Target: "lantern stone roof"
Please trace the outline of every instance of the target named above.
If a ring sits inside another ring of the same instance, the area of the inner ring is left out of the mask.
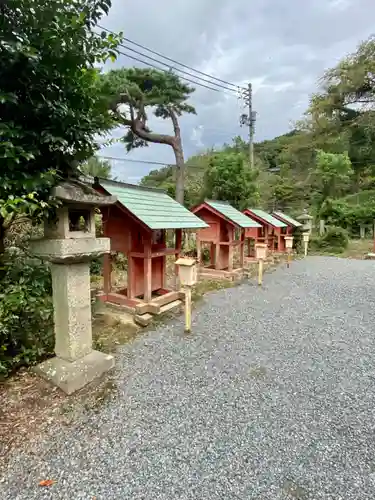
[[[248,228],[261,227],[261,225],[256,222],[242,213],[227,202],[226,201],[206,200],[201,206],[207,205],[222,215],[231,222],[235,225],[241,228]],[[200,209],[198,206],[196,210]]]
[[[305,220],[306,221],[313,220],[313,217],[312,216],[308,214],[306,210],[304,210],[304,213],[296,217],[299,220],[303,220],[301,221]]]
[[[106,196],[99,193],[89,185],[77,179],[72,180],[67,180],[62,182],[53,188],[52,192],[52,196],[66,203],[78,205],[103,206],[114,204],[118,199],[114,196]]]
[[[293,226],[294,227],[300,227],[303,225],[302,224],[293,218],[284,213],[280,211],[274,211],[273,214],[274,215],[278,218],[289,225]]]
[[[94,186],[101,187],[106,193],[117,198],[117,203],[121,205],[131,213],[151,230],[164,229],[195,229],[209,227],[206,223],[168,195],[165,191],[159,189],[130,184],[104,179],[95,178],[95,182]]]
[[[270,214],[260,209],[255,209],[249,208],[245,210],[245,213],[248,213],[251,217],[251,214],[260,219],[266,223],[276,228],[280,228],[287,227],[287,224],[284,223],[274,217]]]

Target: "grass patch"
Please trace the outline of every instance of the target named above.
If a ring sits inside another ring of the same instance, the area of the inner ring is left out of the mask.
[[[101,316],[101,315],[93,319],[93,348],[109,354],[114,353],[119,345],[122,345],[130,342],[140,334],[141,330],[137,325],[130,323],[123,323],[117,319],[109,322],[107,316]]]
[[[373,240],[363,239],[357,240],[350,240],[348,247],[345,251],[339,255],[346,258],[363,259],[369,252],[374,252],[374,244]]]
[[[373,240],[363,239],[358,239],[354,240],[350,240],[347,249],[343,250],[337,249],[339,250],[335,251],[331,248],[326,250],[323,249],[318,251],[309,251],[309,255],[313,255],[332,256],[345,258],[356,259],[364,259],[369,252],[374,252],[374,244]]]
[[[200,281],[193,287],[192,294],[192,302],[196,302],[202,299],[204,295],[208,293],[225,289],[232,288],[239,283],[224,279],[220,280],[209,279]]]

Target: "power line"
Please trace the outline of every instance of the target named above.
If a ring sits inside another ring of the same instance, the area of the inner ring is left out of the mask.
[[[125,45],[121,44],[120,46],[135,53],[153,61],[163,65],[168,66],[169,70],[174,69],[172,70],[178,71],[191,77],[198,78],[202,81],[221,88],[230,92],[234,92],[238,94],[240,93],[240,89],[239,86],[236,90],[223,85],[219,83],[214,82],[204,78],[199,77],[188,72],[178,68],[174,66],[170,66],[169,64],[147,55],[143,53]]]
[[[139,160],[124,158],[108,156],[101,155],[97,155],[98,157],[99,158],[107,160],[118,161],[134,163],[139,163],[143,164],[156,165],[167,167],[176,167],[177,165],[172,163],[164,162],[160,162],[148,160]],[[186,163],[185,162],[185,167],[192,168],[197,168],[202,169],[205,167],[201,165],[193,165]]]
[[[171,163],[165,162],[161,162],[149,160],[138,160],[127,158],[115,157],[111,156],[97,155],[98,157],[102,159],[116,161],[134,163],[138,163],[152,165],[157,165],[167,167],[175,167],[178,165]],[[185,167],[190,168],[195,168],[202,169],[205,167],[202,165],[197,165],[185,163]],[[353,161],[351,165],[362,164],[364,162],[359,161]],[[218,153],[221,151],[213,151],[212,154]],[[207,156],[209,156],[211,152],[208,152]],[[206,157],[206,153],[201,155]]]
[[[194,84],[219,93],[223,93],[227,95],[229,95],[233,97],[237,96],[233,93],[232,93],[212,87],[209,86],[199,82],[199,81],[189,79],[189,78],[182,76],[179,75],[180,78]],[[121,54],[145,65],[167,73],[169,71],[164,68],[156,66],[153,64],[146,61],[144,61],[130,54],[128,54],[122,51],[117,51]],[[240,98],[239,94],[237,97]]]
[[[233,87],[237,90],[241,90],[246,93],[248,89],[245,88],[222,79],[213,76],[204,72],[195,69],[189,66],[174,59],[168,57],[143,45],[133,41],[129,38],[123,37],[123,40],[151,53],[166,60],[183,67],[192,71],[196,73],[217,81],[223,84]],[[109,33],[114,34],[114,32],[100,25],[98,25],[99,28]],[[119,45],[124,47],[123,43]],[[179,71],[183,71],[181,70],[175,68]],[[134,49],[129,49],[134,51]],[[192,76],[196,75],[189,75]],[[214,83],[215,82],[209,82]]]

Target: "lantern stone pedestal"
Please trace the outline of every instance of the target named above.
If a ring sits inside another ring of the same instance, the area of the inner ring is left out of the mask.
[[[88,196],[85,189],[75,187],[73,194],[68,184],[55,190],[55,196],[63,201],[63,206],[57,210],[57,221],[52,225],[46,225],[44,238],[33,242],[32,249],[35,255],[50,262],[52,278],[55,333],[55,357],[39,364],[34,371],[63,390],[67,395],[75,392],[114,366],[114,357],[92,349],[91,297],[90,286],[90,260],[110,251],[110,242],[108,238],[95,238],[94,205],[114,203],[112,199],[95,195]]]

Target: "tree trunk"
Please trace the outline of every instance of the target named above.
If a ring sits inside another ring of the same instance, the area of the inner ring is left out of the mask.
[[[183,153],[181,140],[178,140],[173,148],[175,156],[176,164],[176,188],[175,197],[176,201],[183,205],[184,203],[185,179],[185,170],[184,157]]]

